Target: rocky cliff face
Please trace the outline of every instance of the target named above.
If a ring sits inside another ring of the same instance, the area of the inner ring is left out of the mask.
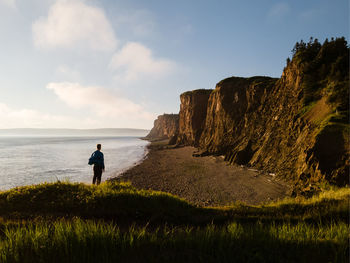
[[[199,140],[201,135],[204,128],[206,117],[208,100],[212,90],[194,90],[181,94],[180,99],[181,102],[179,116],[179,133],[177,139],[177,144],[181,144],[195,146],[199,146]]]
[[[322,46],[318,41],[306,43],[302,42],[296,44],[292,61],[288,60],[281,78],[257,77],[246,78],[232,77],[219,82],[214,90],[199,90],[185,93],[181,95],[181,101],[179,123],[179,129],[175,136],[178,144],[198,146],[203,154],[223,154],[228,162],[255,167],[288,179],[295,182],[295,193],[312,193],[322,182],[328,182],[339,185],[349,184],[349,85],[349,49],[344,38],[339,38],[330,42],[326,41]]]
[[[312,43],[297,51],[292,60],[286,67],[280,79],[273,79],[264,77],[242,78],[232,78],[226,79],[217,84],[209,99],[205,125],[200,141],[200,148],[205,152],[211,154],[223,154],[228,162],[256,167],[295,181],[295,192],[312,192],[319,183],[326,181],[340,185],[349,184],[349,126],[348,122],[349,110],[348,106],[349,66],[345,59],[349,55],[349,50],[340,38],[331,44],[326,43],[322,46],[318,43]]]
[[[157,140],[168,139],[172,137],[177,134],[178,134],[179,124],[179,115],[177,114],[165,114],[158,116],[158,117],[154,122],[154,126],[150,132],[145,138],[145,139],[152,140]]]
[[[207,114],[203,132],[200,141],[200,147],[210,153],[214,153],[225,154],[231,151],[233,147],[240,149],[246,148],[247,146],[251,147],[251,139],[258,137],[264,130],[262,118],[262,110],[264,106],[264,102],[270,94],[273,87],[277,80],[272,78],[264,77],[241,78],[233,77],[224,80],[218,83],[215,90],[211,93],[208,104],[207,110]]]

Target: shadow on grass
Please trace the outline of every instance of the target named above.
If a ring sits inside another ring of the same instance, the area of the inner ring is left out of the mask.
[[[84,218],[90,218],[117,219],[115,220],[158,222],[158,221],[178,223],[194,221],[202,215],[211,215],[210,210],[201,209],[194,206],[183,200],[166,193],[146,190],[137,190],[126,183],[109,183],[99,186],[81,184],[59,183],[44,184],[15,188],[8,191],[0,192],[0,216],[4,218],[20,219],[33,218],[40,216],[53,218],[62,217],[69,218],[77,216]]]
[[[331,222],[336,221],[349,222],[349,201],[350,189],[342,189],[336,192],[311,199],[298,200],[292,199],[266,205],[254,206],[239,204],[229,207],[205,208],[197,207],[184,200],[170,194],[157,191],[135,189],[128,183],[105,183],[99,186],[58,182],[56,183],[44,184],[14,188],[8,191],[0,192],[0,217],[7,219],[32,219],[36,217],[57,218],[63,217],[67,218],[78,217],[86,219],[90,218],[110,220],[115,220],[119,223],[126,223],[135,222],[155,224],[165,223],[174,224],[186,224],[199,225],[214,222],[218,224],[233,220],[252,222],[259,221],[298,221]]]

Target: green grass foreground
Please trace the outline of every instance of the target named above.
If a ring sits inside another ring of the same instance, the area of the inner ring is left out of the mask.
[[[58,183],[21,187],[0,193],[0,262],[348,262],[349,254],[349,206],[350,188],[344,188],[326,191],[310,199],[286,199],[279,202],[258,206],[249,206],[242,204],[236,204],[230,207],[202,208],[194,206],[181,199],[166,193],[144,190],[137,190],[126,183],[105,183],[100,186],[57,182]]]

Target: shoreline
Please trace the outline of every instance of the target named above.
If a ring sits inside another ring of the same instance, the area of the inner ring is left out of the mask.
[[[149,142],[141,140],[139,136],[79,136],[73,137],[62,136],[54,137],[50,135],[46,136],[29,137],[25,136],[15,137],[8,137],[0,136],[0,147],[7,150],[1,155],[3,161],[0,176],[0,191],[5,191],[17,187],[61,181],[69,181],[73,183],[80,183],[91,184],[93,177],[93,167],[86,162],[95,149],[97,143],[102,143],[102,151],[105,155],[106,169],[102,176],[102,182],[106,181],[110,178],[122,173],[143,161],[148,152],[147,146]]]
[[[260,172],[253,168],[229,165],[219,156],[192,157],[192,153],[197,149],[188,146],[184,147],[175,147],[167,145],[167,140],[150,142],[146,147],[148,152],[145,157],[137,164],[116,176],[109,178],[110,181],[130,181],[132,185],[138,189],[148,189],[167,192],[180,197],[198,206],[227,206],[238,202],[254,205],[275,201],[290,196],[291,186],[286,182],[274,176]]]
[[[150,149],[148,148],[151,143],[150,141],[148,144],[144,146],[144,152],[142,157],[141,159],[135,162],[129,166],[122,169],[123,170],[113,172],[113,174],[108,177],[104,180],[102,180],[103,182],[112,181],[116,179],[116,178],[120,178],[124,173],[136,166],[141,164],[145,159],[147,159]],[[140,138],[138,138],[142,140],[144,139]],[[103,175],[102,176],[103,178]]]

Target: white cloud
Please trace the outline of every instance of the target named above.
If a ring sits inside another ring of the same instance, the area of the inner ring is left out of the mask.
[[[110,51],[116,49],[117,41],[112,28],[102,9],[87,4],[81,0],[57,0],[50,8],[47,17],[43,17],[34,22],[32,26],[32,30],[34,43],[37,47],[47,49],[61,47],[66,48],[87,47],[94,50],[103,51]]]
[[[288,3],[284,2],[279,2],[272,6],[270,10],[269,9],[268,17],[271,18],[281,18],[288,14],[290,10],[290,7]]]
[[[4,5],[13,9],[16,9],[16,1],[14,0],[0,0],[0,5]]]
[[[13,108],[5,104],[0,102],[0,129],[17,128],[78,128],[82,129],[87,128],[111,128],[115,127],[126,128],[151,128],[156,115],[148,112],[141,106],[106,89],[101,87],[83,86],[77,83],[62,82],[64,83],[49,83],[46,88],[53,91],[57,95],[59,99],[72,108],[69,115],[55,114],[44,112],[29,108]]]
[[[119,77],[126,81],[132,81],[137,80],[143,77],[150,77],[157,78],[162,77],[168,74],[174,70],[176,66],[175,63],[169,60],[160,58],[154,58],[150,49],[139,43],[135,42],[129,42],[119,51],[113,55],[109,67],[117,73],[117,77]]]
[[[20,109],[14,109],[3,103],[0,103],[0,128],[51,128],[62,127],[60,128],[69,127],[77,127],[75,128],[85,127],[82,120],[78,120],[71,117],[59,115],[54,115],[40,112],[36,110],[24,108]],[[78,127],[75,125],[80,121],[80,126]]]
[[[77,109],[89,109],[92,113],[97,115],[100,118],[115,118],[113,119],[123,118],[137,120],[137,119],[149,121],[155,119],[155,115],[145,111],[141,106],[125,98],[118,96],[114,93],[102,87],[88,86],[83,86],[78,83],[61,82],[63,83],[50,83],[47,85],[47,89],[51,90],[64,102],[71,107]]]

